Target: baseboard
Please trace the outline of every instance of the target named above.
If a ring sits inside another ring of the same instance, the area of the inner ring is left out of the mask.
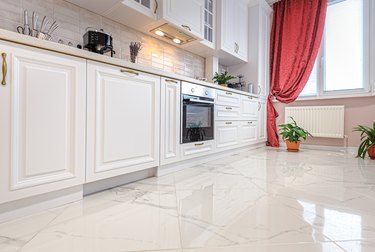
[[[143,170],[123,175],[118,176],[111,178],[101,180],[89,183],[83,185],[83,194],[84,196],[92,194],[98,192],[102,191],[119,186],[127,184],[134,182],[151,177],[155,176],[155,169],[157,168],[152,168],[144,170]]]
[[[70,203],[78,201],[83,198],[83,193],[82,186],[77,186],[69,188],[28,198],[7,203],[0,204],[0,223],[22,217],[33,214]]]
[[[305,149],[316,150],[329,151],[340,152],[349,153],[354,155],[357,151],[357,147],[348,147],[336,146],[318,145],[308,144],[302,143],[300,147],[301,150]],[[280,147],[282,147],[286,148],[286,143],[284,142],[280,142]]]
[[[156,171],[155,176],[159,177],[188,168],[193,166],[196,165],[214,160],[232,155],[234,154],[252,150],[260,148],[265,147],[265,142],[263,143],[258,143],[254,145],[238,148],[232,150],[228,150],[214,153],[206,156],[198,157],[166,165],[161,166],[160,165]]]

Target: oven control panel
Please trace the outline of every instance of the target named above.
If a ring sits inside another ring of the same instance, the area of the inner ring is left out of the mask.
[[[193,96],[202,97],[213,99],[215,99],[215,89],[200,85],[190,83],[186,82],[182,82],[181,91],[182,94],[185,95],[189,95]]]

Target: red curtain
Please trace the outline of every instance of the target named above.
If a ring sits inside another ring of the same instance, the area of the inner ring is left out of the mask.
[[[306,84],[313,68],[320,46],[323,34],[327,5],[327,0],[281,0],[273,5],[274,14],[271,34],[270,55],[270,67],[271,81],[270,94],[268,98],[267,121],[268,145],[274,147],[279,147],[279,141],[276,123],[276,118],[278,114],[273,105],[272,100],[274,98],[283,103],[290,103],[296,100]]]

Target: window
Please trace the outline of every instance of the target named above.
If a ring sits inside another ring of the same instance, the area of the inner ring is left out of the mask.
[[[330,0],[327,12],[325,27],[325,32],[321,48],[308,82],[300,96],[332,95],[360,93],[370,91],[369,78],[369,29],[368,0]]]

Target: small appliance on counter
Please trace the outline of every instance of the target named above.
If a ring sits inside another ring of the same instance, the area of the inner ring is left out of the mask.
[[[97,53],[102,54],[109,52],[111,52],[111,56],[112,58],[115,53],[113,49],[113,40],[110,34],[103,31],[105,30],[101,29],[98,29],[100,30],[90,27],[86,28],[86,32],[83,37],[83,47],[87,49],[89,51]]]

